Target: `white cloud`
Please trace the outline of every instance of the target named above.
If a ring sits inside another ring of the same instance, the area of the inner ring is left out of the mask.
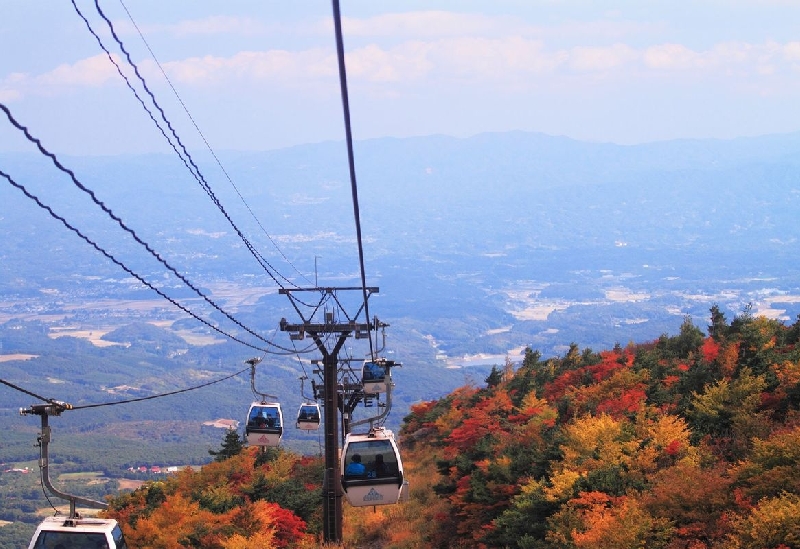
[[[458,13],[447,11],[418,11],[403,13],[393,13],[364,18],[343,18],[343,32],[346,37],[373,37],[377,38],[398,37],[406,39],[443,39],[468,36],[488,38],[498,38],[517,36],[532,39],[619,41],[631,36],[651,36],[666,29],[666,24],[623,20],[569,21],[550,26],[532,25],[520,17],[509,15],[488,15],[472,13]],[[327,20],[318,26],[319,32],[331,33],[332,26]]]
[[[22,95],[18,90],[12,89],[5,89],[0,86],[0,102],[7,103],[11,103],[17,100],[21,99]]]
[[[420,12],[396,13],[358,19],[344,17],[342,24],[344,36],[363,37],[390,37],[394,36],[420,38],[439,38],[476,35],[489,36],[498,36],[523,33],[530,27],[518,18],[509,16],[487,16],[480,14],[458,13],[443,11],[426,11]]]
[[[540,27],[536,33],[549,40],[557,40],[583,43],[584,44],[595,42],[607,42],[616,43],[635,37],[655,37],[666,33],[668,29],[666,24],[662,22],[649,22],[618,20],[600,20],[596,21],[570,21],[550,27]]]
[[[208,36],[232,34],[247,36],[269,33],[269,26],[258,20],[252,18],[228,16],[211,16],[205,18],[185,20],[170,24],[160,23],[137,23],[138,31],[129,19],[121,19],[113,22],[116,33],[121,36],[138,36],[140,30],[146,37],[157,34],[169,34],[175,37],[182,38],[197,36]],[[107,29],[103,28],[100,30],[107,33]]]
[[[437,41],[426,54],[432,65],[430,72],[436,73],[437,77],[448,76],[464,79],[482,80],[487,79],[514,79],[531,75],[551,72],[566,61],[568,54],[563,51],[548,52],[541,41],[513,37],[501,39],[473,38],[460,38]]]
[[[4,81],[0,82],[0,101],[9,103],[21,99],[23,95],[20,90],[28,79],[28,75],[21,73],[11,73]]]
[[[795,41],[787,43],[783,47],[783,53],[786,59],[793,62],[800,62],[800,42]]]
[[[327,77],[337,74],[336,66],[327,50],[313,49],[300,52],[291,52],[283,50],[257,51],[242,51],[230,57],[211,56],[195,57],[163,64],[165,71],[173,78],[180,82],[204,85],[208,84],[238,82],[243,80],[260,81],[272,81],[275,85],[291,85],[320,77]]]
[[[258,21],[250,18],[226,16],[214,16],[201,19],[182,21],[174,25],[167,26],[167,30],[180,37],[195,35],[235,34],[246,35],[254,35],[263,33],[266,29],[265,25]]]
[[[346,58],[348,77],[363,78],[375,82],[399,82],[401,78],[414,79],[428,70],[430,66],[426,58],[427,49],[421,49],[414,55],[412,46],[406,53],[396,50],[383,50],[374,44],[354,51]]]
[[[705,56],[690,49],[680,44],[664,44],[647,48],[643,54],[643,60],[645,65],[649,68],[660,70],[682,70],[702,68],[708,64],[708,60]]]
[[[67,90],[85,88],[100,88],[112,82],[118,82],[119,77],[116,69],[105,54],[101,54],[78,61],[72,64],[62,64],[50,71],[34,76],[22,73],[12,73],[0,82],[0,97],[7,101],[18,100],[29,94],[49,96],[59,95]],[[119,64],[119,59],[115,55],[115,59]]]
[[[460,24],[475,32],[490,30],[501,19],[442,12],[421,12],[381,16],[360,21],[362,33],[375,33],[392,28],[405,34],[432,34],[439,27],[438,39],[404,40],[388,47],[380,40],[347,50],[348,79],[355,86],[385,87],[382,93],[402,93],[411,86],[473,85],[485,88],[522,90],[548,85],[548,81],[533,76],[553,75],[552,83],[556,85],[559,72],[566,69],[572,73],[611,73],[628,82],[649,72],[685,73],[690,79],[699,74],[717,74],[726,78],[779,77],[795,75],[800,61],[800,42],[776,43],[721,42],[704,51],[696,51],[680,43],[666,43],[637,48],[623,42],[553,47],[545,40],[515,35],[499,37],[456,35]],[[230,56],[209,55],[162,63],[172,80],[185,86],[273,86],[315,94],[338,94],[337,86],[318,86],[321,81],[332,81],[338,76],[335,55],[330,47],[299,50],[242,51]],[[64,65],[37,76],[14,74],[0,80],[0,96],[10,101],[32,93],[50,95],[80,87],[100,87],[119,83],[119,77],[106,55],[102,54]],[[186,32],[217,32],[232,31],[248,24],[246,19],[220,17],[181,23]],[[147,78],[159,78],[158,69],[150,59],[140,61],[140,68]]]
[[[578,71],[603,71],[618,68],[628,63],[641,58],[641,55],[632,48],[624,44],[616,44],[610,47],[578,47],[571,49],[569,57],[569,64],[572,69]]]
[[[101,54],[81,60],[73,64],[61,64],[53,70],[40,76],[36,79],[39,84],[56,87],[63,86],[76,86],[99,87],[118,77],[117,71],[106,54]],[[118,56],[114,55],[114,59],[119,65],[121,61]]]

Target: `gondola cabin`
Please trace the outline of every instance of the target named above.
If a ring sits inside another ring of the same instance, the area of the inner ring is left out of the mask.
[[[279,446],[283,432],[283,418],[280,404],[276,403],[257,402],[253,402],[250,407],[247,419],[245,431],[245,436],[247,444],[251,446],[274,447]]]
[[[348,434],[344,443],[340,468],[342,488],[349,503],[356,507],[394,504],[401,500],[401,496],[408,491],[407,483],[404,484],[402,461],[392,432],[383,428],[377,428],[366,434]]]
[[[388,368],[384,362],[380,361],[366,360],[363,365],[362,370],[362,384],[364,392],[369,394],[376,393],[382,393],[387,391],[387,386],[390,380]]]
[[[296,425],[298,429],[309,430],[315,430],[320,427],[321,419],[321,413],[319,405],[315,403],[305,403],[300,406],[298,413]]]
[[[127,549],[122,532],[116,520],[110,519],[88,518],[66,518],[62,516],[47,517],[38,527],[27,549]]]

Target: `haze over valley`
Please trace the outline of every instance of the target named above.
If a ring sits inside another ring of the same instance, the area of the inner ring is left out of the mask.
[[[730,317],[746,310],[787,322],[800,314],[800,275],[797,268],[800,136],[793,134],[731,140],[688,140],[629,146],[583,142],[538,134],[512,132],[459,139],[441,136],[356,142],[367,283],[381,288],[370,301],[370,312],[388,324],[385,353],[404,365],[396,371],[396,423],[411,402],[436,397],[469,380],[482,380],[491,365],[517,360],[527,346],[547,356],[562,356],[572,343],[597,350],[676,333],[686,315],[703,327],[714,303]],[[39,321],[50,338],[72,336],[93,342],[81,353],[123,344],[102,336],[133,323],[148,323],[177,337],[165,346],[171,359],[206,356],[200,363],[216,371],[233,370],[253,353],[179,311],[77,237],[15,188],[1,186],[0,321],[8,326]],[[251,326],[288,345],[288,336],[276,331],[280,318],[297,321],[294,311],[206,195],[172,156],[61,157],[98,198],[180,272]],[[209,159],[202,166],[218,199],[272,266],[298,286],[359,286],[351,197],[342,143],[331,142],[260,153],[225,152],[223,161],[236,189]],[[152,259],[44,157],[2,154],[0,160],[21,184],[104,248],[170,296],[247,340],[246,334],[213,311]],[[296,358],[270,357],[284,372],[274,380],[291,401],[300,399],[297,376],[303,374]],[[23,369],[42,380],[50,377],[46,358],[16,357],[5,342],[2,359],[29,358]],[[223,384],[212,390],[227,394],[228,405],[212,412],[228,417],[241,415],[234,402],[250,398]],[[136,366],[127,369],[125,385],[137,386]],[[84,398],[101,400],[109,396],[87,392]],[[354,346],[352,352],[359,358],[369,349]],[[13,395],[10,408],[28,402]],[[91,371],[80,374],[91,383]]]

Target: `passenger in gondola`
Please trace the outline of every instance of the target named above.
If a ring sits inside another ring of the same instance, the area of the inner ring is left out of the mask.
[[[345,474],[348,476],[359,476],[364,475],[365,471],[365,467],[362,463],[360,454],[354,454],[351,459],[351,463],[346,467]]]
[[[387,466],[385,462],[382,454],[377,454],[375,457],[375,461],[371,464],[370,469],[368,476],[370,478],[384,477],[389,476],[389,472]]]

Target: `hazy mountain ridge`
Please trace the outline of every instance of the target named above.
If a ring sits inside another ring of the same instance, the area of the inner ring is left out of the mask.
[[[398,370],[398,405],[435,395],[436,385],[417,382],[449,376],[439,389],[445,391],[464,377],[441,368],[480,364],[479,376],[511,350],[528,345],[548,356],[564,353],[572,341],[595,349],[676,332],[685,315],[703,319],[713,302],[732,315],[752,301],[754,309],[790,321],[800,312],[800,271],[796,263],[800,225],[794,221],[800,200],[800,134],[721,140],[687,140],[631,146],[581,142],[562,137],[514,132],[459,139],[443,136],[356,142],[356,160],[368,283],[381,287],[369,310],[390,324],[387,352],[408,366]],[[80,180],[172,265],[256,330],[273,334],[280,318],[294,319],[294,312],[196,181],[185,174],[177,158],[161,155],[61,158]],[[344,144],[329,142],[260,153],[220,152],[236,190],[202,152],[194,155],[229,215],[273,266],[302,285],[312,284],[316,256],[320,285],[357,285],[358,275],[352,208]],[[224,338],[183,315],[72,234],[10,186],[1,186],[0,319],[46,319],[63,330],[78,325],[99,331],[156,319],[171,330],[210,341]],[[175,299],[185,301],[191,292],[151,257],[44,159],[29,155],[0,155],[4,168],[115,255]],[[188,343],[188,358],[205,354],[238,365],[254,351],[235,344],[197,346]],[[242,331],[195,298],[191,305],[234,334]],[[237,196],[240,192],[269,233],[268,239]],[[131,303],[154,302],[139,310],[129,308]],[[481,353],[491,355],[478,361],[463,357]],[[107,306],[122,307],[110,315]]]
[[[582,348],[603,349],[677,333],[686,315],[702,324],[714,302],[730,316],[746,309],[788,322],[800,313],[800,269],[797,265],[800,191],[798,134],[728,141],[684,141],[626,147],[514,132],[461,139],[438,136],[357,142],[356,157],[368,284],[381,287],[370,301],[370,311],[388,324],[386,354],[404,364],[393,373],[397,387],[389,425],[396,426],[415,402],[437,398],[461,384],[483,380],[492,367],[527,346],[546,357],[567,355],[573,342]],[[0,187],[0,353],[8,379],[42,395],[87,404],[155,394],[230,375],[257,353],[190,319],[87,245],[8,184]],[[142,157],[62,158],[84,184],[180,272],[251,327],[285,345],[289,339],[276,331],[280,317],[295,320],[295,313],[197,183],[186,175],[175,158],[152,155]],[[316,258],[320,285],[358,285],[352,205],[343,143],[324,143],[277,151],[220,154],[237,190],[200,154],[196,155],[226,211],[270,263],[302,285],[312,285]],[[186,444],[202,445],[201,422],[222,417],[240,419],[252,397],[246,378],[239,377],[210,389],[137,405],[102,408],[71,414],[56,426],[65,443],[52,449],[71,456],[92,442],[92,427],[111,422],[152,421],[146,432],[159,439],[159,459],[185,455]],[[152,284],[233,334],[248,336],[194,296],[59,173],[47,161],[32,155],[0,155],[2,168]],[[301,399],[298,377],[305,372],[295,357],[268,356],[258,384],[279,395],[289,414]],[[33,426],[17,413],[31,398],[9,390],[2,416],[16,431],[4,451],[6,458],[35,458]],[[288,431],[285,445],[314,452],[316,437]],[[239,191],[268,231],[268,239],[238,198]],[[111,338],[122,344],[146,332],[137,346],[97,346]],[[175,420],[189,420],[187,433],[174,433]],[[356,359],[366,351],[353,346]]]
[[[766,289],[792,294],[798,287],[797,270],[791,258],[797,251],[800,224],[793,222],[800,203],[800,133],[724,140],[686,140],[630,146],[583,142],[540,134],[513,132],[459,139],[443,136],[370,140],[355,143],[368,282],[382,287],[375,301],[390,308],[380,316],[457,319],[466,304],[493,329],[509,324],[513,310],[497,292],[533,280],[551,294],[563,288],[555,315],[581,295],[600,297],[616,285],[650,295],[664,286],[688,294],[700,292],[715,298],[727,280],[770,279],[776,284],[739,284],[732,299],[720,299],[734,313]],[[260,153],[219,153],[236,187],[201,153],[194,154],[228,214],[274,267],[305,285],[312,279],[316,256],[321,284],[358,281],[352,207],[343,143],[329,142]],[[141,156],[61,159],[119,216],[181,272],[206,289],[218,281],[274,287],[197,182],[187,176],[176,158],[160,155]],[[1,268],[4,294],[34,296],[42,289],[67,288],[73,294],[141,297],[150,293],[7,185],[0,188],[4,204],[0,232],[6,245]],[[65,178],[31,155],[2,156],[2,160],[53,204],[77,215],[77,225],[171,295],[186,297],[181,281],[163,275],[164,267],[152,260]],[[286,305],[264,297],[260,316],[270,330]],[[664,316],[665,328],[620,335],[621,340],[675,330],[682,313]],[[672,306],[684,314],[703,315],[710,304],[707,299],[692,307],[678,301]],[[268,231],[268,239],[236,195],[240,193]],[[434,338],[453,348],[453,336],[443,332]],[[561,346],[586,334],[564,335],[557,335]],[[634,315],[659,324],[652,311]],[[537,341],[527,328],[520,336],[527,343]],[[599,339],[610,346],[618,337]],[[463,334],[469,342],[479,333]]]

